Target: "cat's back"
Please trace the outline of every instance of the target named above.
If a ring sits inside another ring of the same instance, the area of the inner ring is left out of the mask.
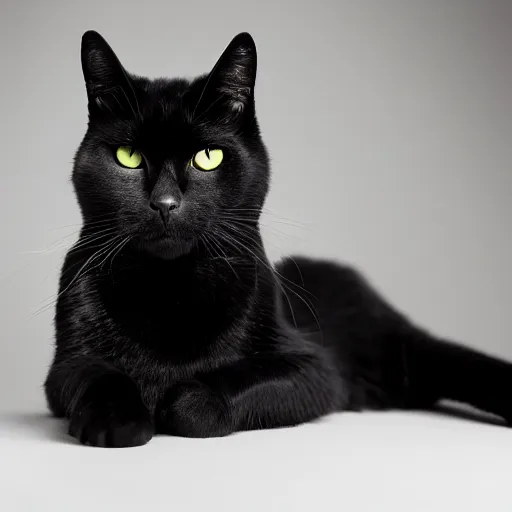
[[[323,328],[335,324],[339,327],[342,323],[346,329],[350,329],[357,324],[358,328],[373,318],[393,318],[398,315],[371,286],[362,274],[354,267],[330,260],[309,258],[302,256],[287,257],[276,264],[276,269],[280,275],[284,308],[289,320],[305,327],[319,326]]]

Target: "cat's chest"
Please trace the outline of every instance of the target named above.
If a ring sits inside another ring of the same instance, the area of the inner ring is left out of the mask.
[[[105,306],[109,314],[119,326],[133,337],[173,339],[194,336],[206,336],[210,333],[216,333],[219,325],[224,323],[226,317],[229,313],[229,297],[216,294],[211,290],[193,286],[187,288],[169,285],[169,283],[161,283],[161,287],[155,287],[137,284],[129,287],[111,287],[103,294]]]
[[[153,407],[165,391],[177,382],[194,378],[199,373],[211,371],[222,365],[231,363],[240,358],[243,350],[243,335],[236,340],[229,334],[233,331],[238,334],[243,331],[243,308],[238,307],[245,301],[233,301],[233,296],[218,289],[191,285],[186,289],[180,286],[178,281],[171,292],[164,278],[159,284],[161,289],[132,280],[130,284],[104,286],[100,291],[100,295],[105,314],[114,335],[105,346],[107,353],[112,353],[116,363],[136,381],[148,406]]]
[[[191,353],[212,344],[245,311],[247,299],[247,289],[228,282],[212,273],[166,273],[146,272],[129,274],[121,279],[111,279],[104,281],[98,290],[106,312],[122,334],[135,344],[175,356],[179,359],[181,355]]]

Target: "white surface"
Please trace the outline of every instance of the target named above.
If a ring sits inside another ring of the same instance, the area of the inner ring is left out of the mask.
[[[337,511],[356,512],[479,511],[490,510],[496,512],[512,510],[510,487],[512,452],[512,431],[501,426],[475,422],[443,415],[412,413],[342,413],[298,428],[235,434],[226,438],[205,440],[158,437],[142,448],[107,450],[80,446],[65,434],[65,423],[42,414],[0,415],[0,434],[1,474],[0,511],[107,512],[140,510],[151,511],[296,512],[303,511],[320,512]]]

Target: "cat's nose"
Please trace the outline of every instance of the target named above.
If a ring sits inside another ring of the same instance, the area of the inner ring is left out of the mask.
[[[154,210],[159,212],[161,216],[165,223],[167,223],[169,219],[170,212],[179,208],[180,204],[180,200],[172,195],[163,195],[152,198],[150,202],[150,207]]]

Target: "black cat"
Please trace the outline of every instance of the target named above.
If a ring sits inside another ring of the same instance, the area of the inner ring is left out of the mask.
[[[296,425],[336,411],[370,408],[424,408],[443,398],[461,401],[512,420],[512,365],[434,337],[418,328],[378,296],[354,270],[331,262],[290,257],[272,268],[264,252],[258,222],[269,184],[269,162],[255,116],[256,45],[246,32],[235,37],[210,73],[195,80],[150,80],[127,73],[105,40],[92,30],[82,38],[82,63],[89,101],[89,127],[75,157],[73,181],[84,221],[80,239],[67,255],[62,272],[56,315],[56,354],[44,387],[53,414],[69,418],[69,433],[87,445],[115,447],[142,445],[156,433],[195,437],[223,436],[236,431]]]

